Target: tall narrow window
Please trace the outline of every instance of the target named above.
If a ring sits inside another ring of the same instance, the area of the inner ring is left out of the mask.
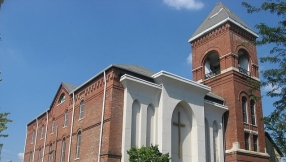
[[[42,125],[41,129],[41,133],[40,138],[41,140],[44,136],[44,125]]]
[[[41,148],[39,148],[38,155],[38,160],[36,161],[41,162],[41,155],[42,151],[41,153]]]
[[[258,151],[258,136],[257,135],[253,135],[253,151]]]
[[[31,139],[31,143],[34,143],[35,139],[35,130],[33,130]]]
[[[238,64],[239,72],[240,72],[246,75],[250,75],[249,68],[249,64],[248,53],[244,50],[240,50],[238,53]]]
[[[214,162],[218,162],[219,161],[218,150],[218,127],[216,122],[214,122],[213,125],[213,148]]]
[[[64,162],[65,160],[65,154],[66,142],[65,137],[62,141],[62,145],[61,154],[61,162]]]
[[[246,123],[247,123],[247,101],[246,97],[242,97],[242,104],[243,118],[243,122]]]
[[[77,136],[77,140],[76,151],[76,158],[80,158],[80,153],[81,139],[81,132],[79,132]]]
[[[251,100],[250,102],[251,112],[251,116],[252,124],[255,125],[256,125],[255,114],[255,104],[254,100]]]
[[[51,129],[51,133],[55,132],[54,131],[55,125],[55,118],[53,118],[52,123]]]
[[[244,132],[246,133],[244,133],[245,137],[245,150],[249,150],[249,133]]]
[[[51,162],[52,162],[53,158],[53,154],[52,145],[51,143],[49,146],[49,151],[48,155],[49,153],[48,157],[48,161]]]
[[[64,127],[66,127],[68,122],[68,110],[65,111],[64,122]]]
[[[32,156],[33,152],[31,150],[29,158],[29,162],[32,162],[33,160],[33,154]]]
[[[80,103],[80,110],[79,115],[79,119],[82,119],[84,114],[84,103],[83,99]]]

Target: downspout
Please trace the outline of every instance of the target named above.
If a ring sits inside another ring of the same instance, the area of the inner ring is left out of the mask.
[[[46,118],[47,116],[46,127],[45,134],[44,145],[41,158],[42,158],[42,162],[43,162],[44,158],[44,155],[46,144],[47,133],[48,123],[49,118],[48,115],[48,111],[46,111]]]
[[[34,161],[35,150],[36,146],[37,139],[38,125],[38,118],[36,118],[37,126],[36,125],[36,130],[35,139],[33,139],[34,141],[34,145],[33,156],[33,160],[31,161]]]
[[[26,147],[27,141],[27,136],[28,130],[28,126],[26,124],[26,138],[24,148],[23,158],[22,162],[24,162],[25,156]]]
[[[100,162],[100,158],[101,148],[102,140],[103,126],[104,114],[105,106],[106,90],[106,76],[105,71],[103,72],[104,76],[104,92],[103,96],[102,111],[101,122],[100,137],[99,141],[98,156],[98,162]]]
[[[70,156],[71,146],[72,134],[73,128],[74,116],[75,102],[74,95],[74,91],[73,93],[73,107],[72,118],[71,125],[70,134],[69,138],[70,136],[69,140],[69,144],[68,157],[68,162],[70,162]]]

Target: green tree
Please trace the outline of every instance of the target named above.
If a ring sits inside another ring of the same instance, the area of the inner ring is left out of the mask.
[[[267,69],[262,72],[263,79],[260,86],[269,86],[274,88],[266,93],[267,96],[273,97],[277,100],[272,104],[275,108],[273,112],[268,116],[264,117],[265,128],[269,131],[271,136],[275,141],[277,145],[285,156],[286,154],[286,92],[286,29],[286,0],[267,0],[261,3],[261,5],[257,7],[245,2],[241,3],[247,8],[247,12],[250,13],[265,12],[277,16],[277,23],[269,25],[263,22],[260,23],[255,26],[261,38],[254,43],[257,45],[270,45],[274,47],[269,51],[269,55],[260,58],[260,62],[263,63],[272,64],[271,68]]]
[[[152,144],[150,147],[146,147],[142,146],[141,148],[133,147],[129,150],[127,152],[129,156],[129,161],[132,162],[169,162],[170,158],[169,157],[169,153],[164,154],[160,152],[157,145],[153,146]]]
[[[7,116],[11,113],[0,113],[0,137],[8,137],[8,134],[2,134],[2,131],[6,130],[8,127],[5,125],[9,122],[11,122],[13,121],[7,118]],[[0,81],[2,81],[2,78],[0,78]],[[0,73],[1,75],[1,71]],[[0,145],[2,145],[1,143]]]

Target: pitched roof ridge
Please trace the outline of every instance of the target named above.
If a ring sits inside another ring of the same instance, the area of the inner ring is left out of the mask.
[[[65,82],[61,82],[61,84],[68,92],[69,93],[76,88],[78,87],[71,84]]]
[[[189,42],[190,42],[196,39],[214,29],[224,23],[228,21],[229,21],[239,26],[253,35],[257,37],[259,37],[258,36],[251,27],[250,27],[241,19],[226,6],[221,2],[219,2],[212,10],[200,25],[196,30],[189,40]]]

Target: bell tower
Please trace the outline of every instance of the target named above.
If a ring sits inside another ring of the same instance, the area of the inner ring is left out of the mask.
[[[250,94],[248,90],[252,88],[250,82],[260,82],[258,74],[258,62],[256,46],[250,43],[256,40],[258,36],[249,26],[223,4],[219,2],[195,32],[189,40],[192,48],[192,71],[194,80],[211,87],[213,93],[222,97],[225,99],[225,105],[228,106],[229,111],[224,114],[224,141],[225,155],[226,162],[241,161],[264,162],[269,161],[269,156],[266,152],[264,126],[263,121],[260,120],[263,116],[261,100],[254,100],[252,96],[260,96],[260,90]],[[212,159],[212,161],[217,161],[217,159]]]

